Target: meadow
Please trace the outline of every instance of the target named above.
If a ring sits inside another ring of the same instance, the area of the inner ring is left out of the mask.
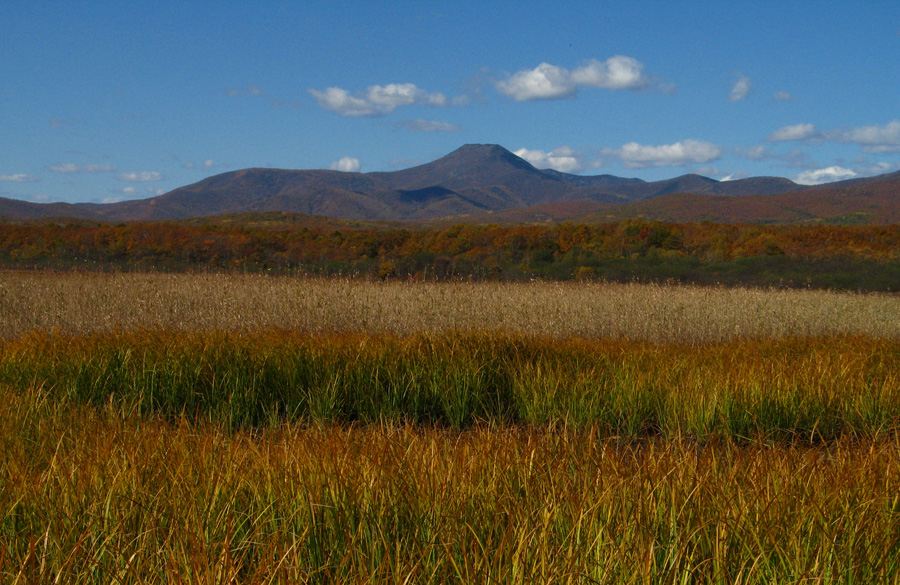
[[[381,282],[217,274],[124,274],[6,271],[0,282],[0,583],[891,583],[900,577],[900,296],[821,291],[590,283]]]

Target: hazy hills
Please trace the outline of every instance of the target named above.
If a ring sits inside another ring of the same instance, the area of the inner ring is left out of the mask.
[[[631,217],[677,221],[703,221],[797,222],[818,221],[885,223],[900,221],[895,200],[900,196],[900,173],[834,183],[813,189],[776,177],[759,177],[723,182],[692,174],[654,182],[605,175],[583,176],[539,169],[500,146],[468,144],[430,163],[395,172],[351,173],[327,170],[246,169],[216,175],[153,198],[106,204],[38,204],[0,198],[0,217],[19,219],[50,217],[70,217],[111,221],[176,219],[254,212],[289,212],[351,220],[474,221],[607,221]]]

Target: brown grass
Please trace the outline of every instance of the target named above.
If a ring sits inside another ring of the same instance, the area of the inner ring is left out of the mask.
[[[259,435],[223,433],[220,429],[122,418],[112,412],[47,404],[38,394],[12,396],[0,404],[0,569],[0,581],[14,583],[589,583],[804,583],[893,582],[900,568],[900,507],[896,487],[900,478],[900,445],[896,440],[839,442],[825,448],[710,445],[654,440],[638,444],[599,439],[590,432],[511,428],[479,428],[463,433],[408,427],[284,427]]]
[[[618,338],[655,342],[706,343],[741,338],[776,338],[833,334],[900,337],[900,297],[893,295],[838,293],[823,291],[785,291],[654,285],[538,282],[525,284],[481,283],[408,283],[211,274],[96,274],[0,271],[0,338],[11,339],[33,329],[54,330],[71,334],[141,328],[185,330],[257,330],[275,327],[310,332],[355,332],[400,334],[495,330],[555,337]]]

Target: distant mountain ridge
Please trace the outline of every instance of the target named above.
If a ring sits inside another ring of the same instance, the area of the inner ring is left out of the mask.
[[[353,220],[404,220],[423,221],[462,216],[476,216],[524,208],[570,204],[568,208],[586,210],[583,204],[571,206],[572,202],[589,203],[597,209],[642,201],[678,193],[718,196],[776,195],[810,189],[784,178],[760,177],[724,182],[693,174],[652,182],[609,175],[584,176],[539,169],[499,145],[467,144],[445,156],[429,163],[394,172],[357,173],[328,170],[294,170],[251,168],[219,174],[153,198],[106,204],[39,204],[0,198],[0,217],[19,219],[61,216],[111,221],[178,219],[237,213],[281,211]],[[880,178],[836,182],[828,187],[864,184]]]

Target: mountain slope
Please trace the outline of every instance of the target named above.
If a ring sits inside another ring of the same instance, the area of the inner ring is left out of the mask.
[[[568,218],[572,221],[593,223],[633,218],[678,222],[692,222],[709,221],[723,223],[785,223],[875,224],[886,225],[900,222],[900,174],[896,173],[864,183],[855,182],[843,187],[824,186],[772,195],[753,195],[738,197],[689,193],[676,193],[602,209]]]
[[[0,199],[0,217],[14,218],[55,217],[64,216],[112,221],[176,219],[238,213],[281,211],[353,220],[431,220],[464,216],[472,218],[491,213],[501,216],[558,218],[572,213],[611,208],[620,204],[648,200],[646,204],[622,207],[612,215],[629,213],[713,217],[780,217],[785,212],[740,211],[742,206],[761,205],[757,202],[728,202],[715,199],[668,197],[678,193],[722,197],[798,194],[797,205],[811,205],[814,200],[799,194],[817,191],[778,177],[759,177],[723,182],[693,174],[652,182],[606,175],[584,176],[539,169],[499,145],[468,144],[430,163],[394,172],[353,173],[328,170],[290,170],[253,168],[219,174],[153,198],[108,204],[38,204]],[[827,188],[859,188],[881,178],[836,182]],[[718,209],[714,213],[702,208]]]

